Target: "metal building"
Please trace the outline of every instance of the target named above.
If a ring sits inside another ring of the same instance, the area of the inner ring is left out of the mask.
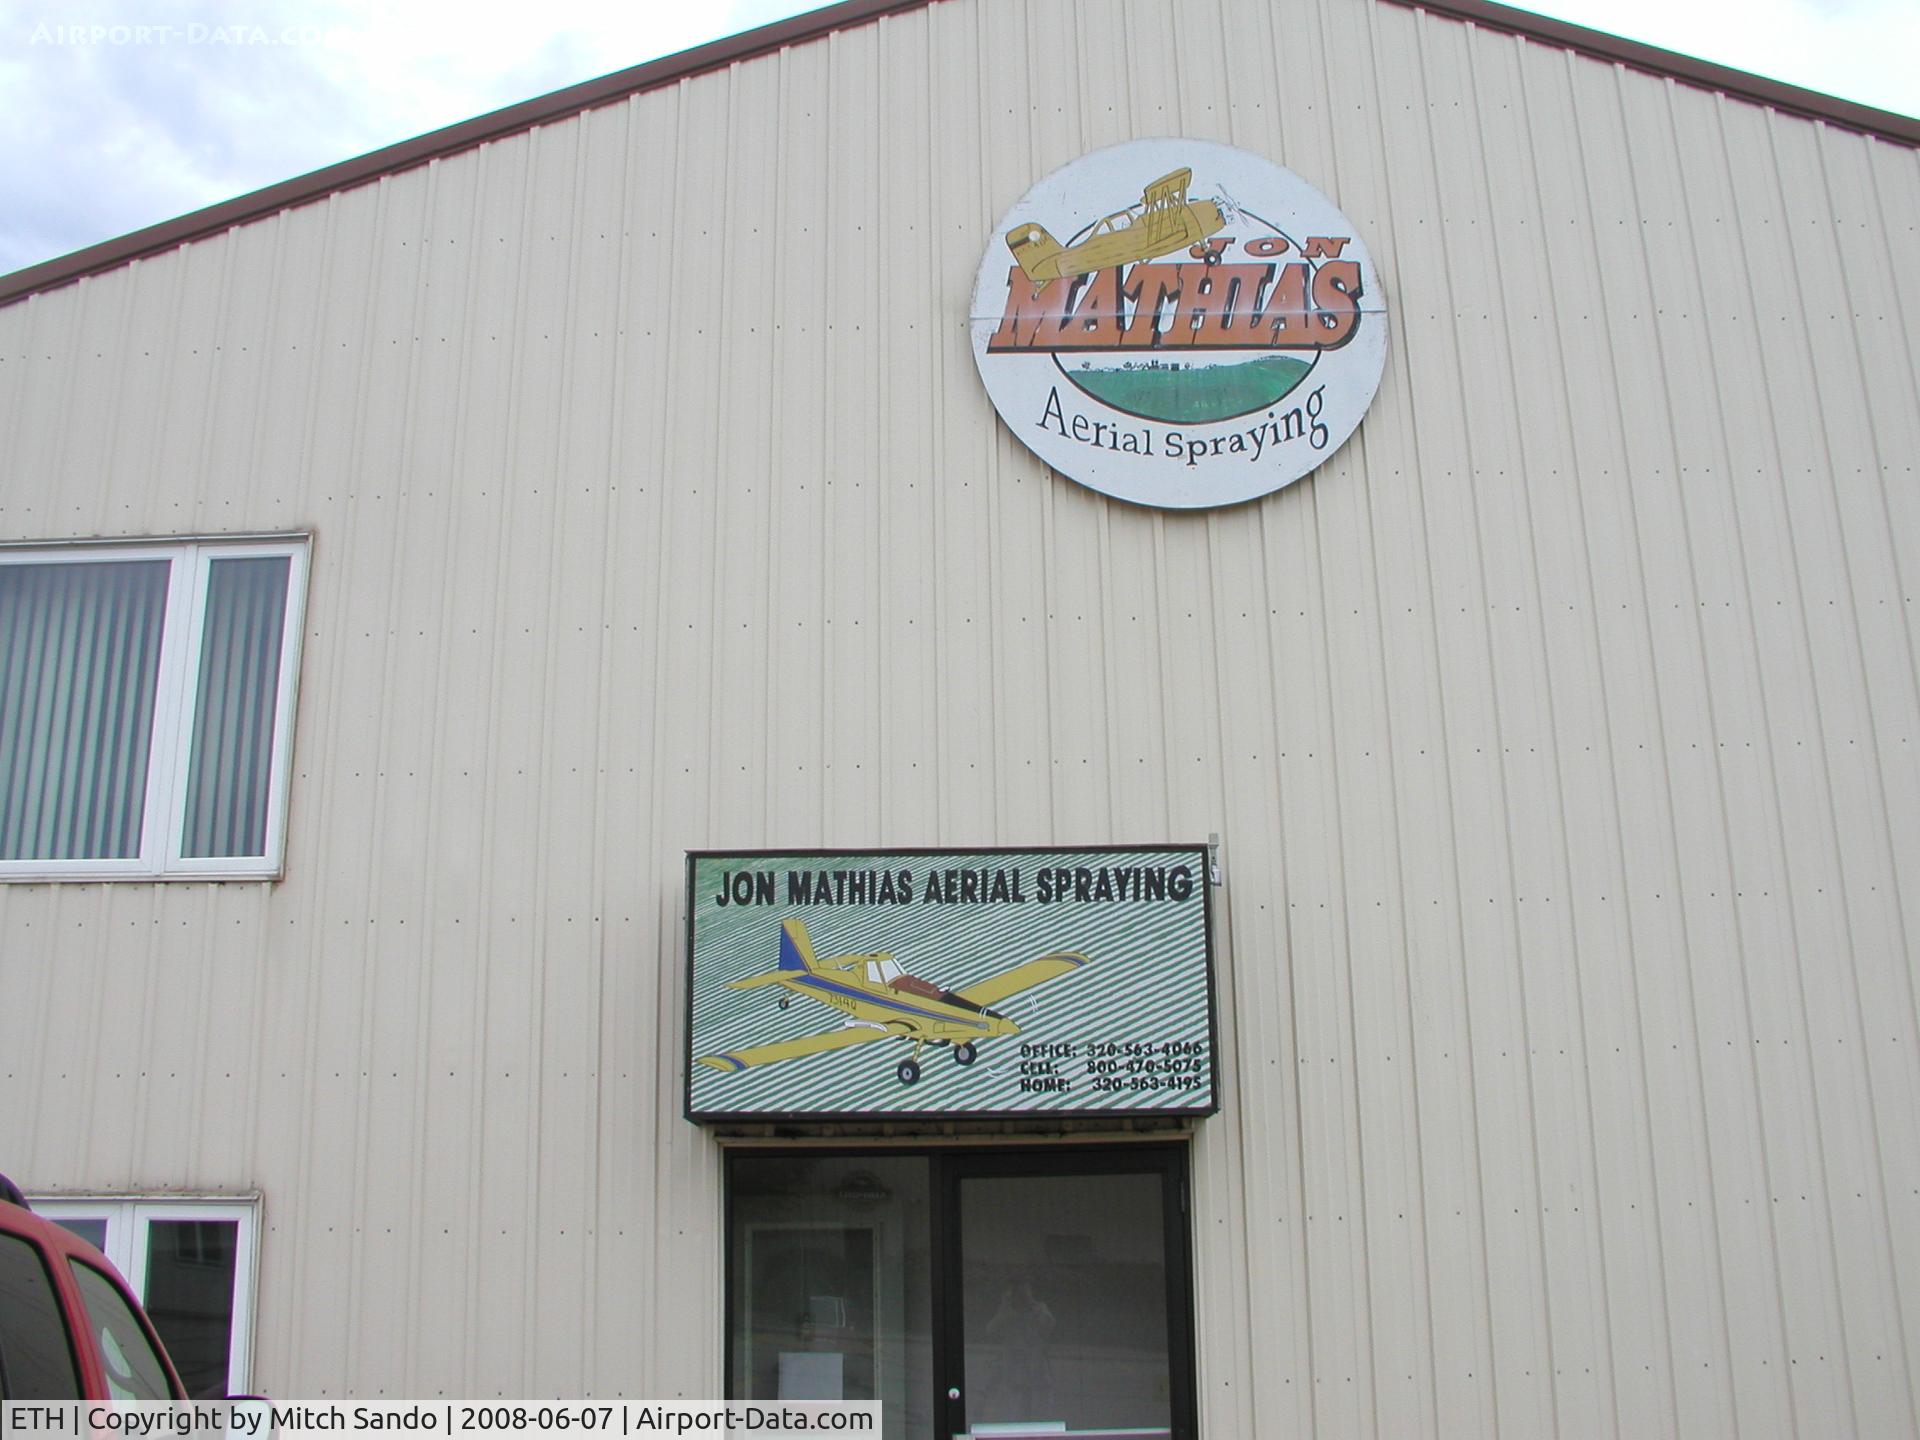
[[[740,1339],[757,1275],[729,1215],[812,1174],[836,1204],[891,1216],[905,1185],[1149,1174],[1177,1272],[1151,1429],[1208,1436],[1912,1436],[1920,1432],[1920,125],[1472,0],[860,0],[556,95],[0,280],[0,1169],[153,1276],[170,1277],[209,1383],[289,1396],[715,1396],[757,1374]],[[1200,1118],[698,1125],[688,1120],[688,852],[1220,844],[1209,893],[1218,1111]],[[1260,498],[1207,510],[1108,499],[1049,469],[993,410],[968,350],[975,271],[1035,182],[1079,155],[1155,136],[1221,142],[1272,159],[1323,191],[1364,237],[1384,299],[1384,370],[1355,435],[1308,476]],[[917,1294],[947,1237],[936,1218],[859,1231],[872,1307],[799,1283],[806,1324],[780,1354],[864,1355],[833,1372],[889,1401],[889,1435],[949,1435],[968,1336]],[[1130,1199],[1043,1240],[1052,1277],[1112,1256]],[[933,1316],[890,1348],[853,1334],[905,1305]]]

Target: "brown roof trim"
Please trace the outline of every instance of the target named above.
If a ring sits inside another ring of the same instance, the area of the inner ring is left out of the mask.
[[[0,277],[0,305],[72,282],[272,214],[520,132],[817,37],[930,4],[933,0],[844,0],[835,4],[516,104]],[[1519,36],[1907,146],[1920,148],[1920,121],[1485,0],[1381,0]]]
[[[1484,0],[1383,0],[1533,40],[1709,90],[1910,147],[1920,148],[1920,119],[1856,103],[1578,25]]]

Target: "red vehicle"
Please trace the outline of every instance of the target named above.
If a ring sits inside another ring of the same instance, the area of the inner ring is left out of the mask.
[[[91,1246],[59,1226],[34,1214],[17,1187],[0,1175],[0,1400],[87,1400],[166,1401],[186,1398],[184,1389],[150,1321],[112,1264]]]

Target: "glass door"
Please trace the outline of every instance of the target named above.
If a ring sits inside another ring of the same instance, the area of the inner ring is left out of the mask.
[[[1109,1440],[1189,1440],[1196,1435],[1184,1145],[1001,1149],[773,1150],[734,1152],[727,1166],[728,1257],[727,1394],[736,1399],[880,1400],[883,1440],[1008,1440],[1023,1435]]]
[[[952,1155],[945,1159],[944,1287],[945,1433],[957,1437],[1173,1437],[1193,1434],[1191,1315],[1184,1206],[1184,1151],[1157,1148]]]

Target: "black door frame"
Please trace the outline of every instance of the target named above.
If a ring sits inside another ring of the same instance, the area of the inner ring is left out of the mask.
[[[1168,1290],[1170,1419],[1173,1435],[1184,1440],[1197,1436],[1196,1350],[1192,1277],[1192,1228],[1189,1212],[1189,1139],[1173,1141],[1102,1144],[975,1146],[893,1146],[829,1145],[727,1147],[723,1211],[724,1287],[722,1352],[726,1395],[734,1398],[735,1257],[732,1236],[732,1164],[738,1159],[755,1158],[917,1156],[928,1161],[929,1175],[933,1413],[937,1440],[946,1440],[964,1430],[966,1393],[960,1276],[959,1185],[964,1178],[1109,1174],[1160,1174]]]

